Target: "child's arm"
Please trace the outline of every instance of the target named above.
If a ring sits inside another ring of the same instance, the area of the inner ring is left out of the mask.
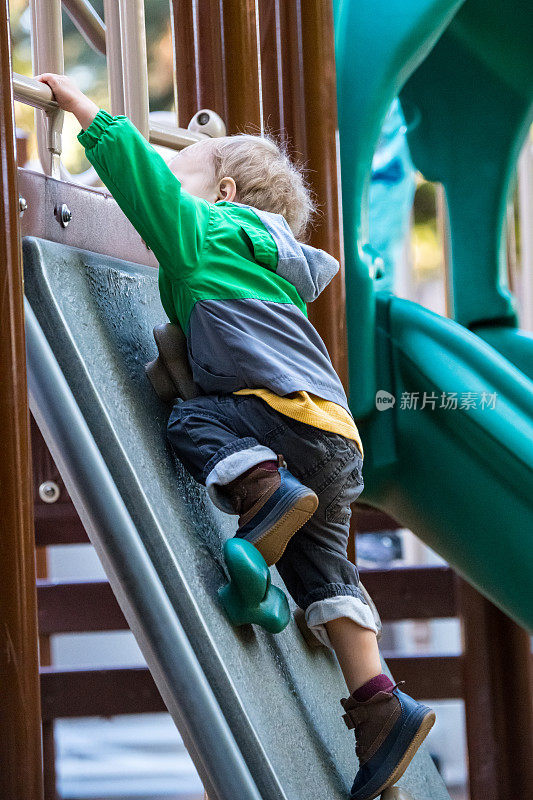
[[[179,181],[156,150],[147,142],[127,117],[121,115],[113,117],[86,97],[68,77],[45,73],[36,77],[50,86],[59,105],[75,115],[83,129],[77,136],[84,148],[88,159],[120,207],[153,252],[169,278],[174,279],[185,275],[196,266],[202,249],[209,219],[209,203],[184,192]]]

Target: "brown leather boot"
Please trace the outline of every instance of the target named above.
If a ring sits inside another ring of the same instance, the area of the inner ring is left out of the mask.
[[[236,536],[247,539],[261,552],[268,566],[276,563],[282,555],[291,537],[312,515],[318,506],[318,498],[313,491],[299,482],[289,471],[283,457],[279,455],[277,468],[269,469],[259,465],[225,486],[224,491],[239,518],[239,526]]]
[[[359,762],[359,769],[355,777],[350,796],[350,800],[372,800],[377,797],[388,787],[396,783],[403,774],[435,721],[435,712],[423,704],[416,701],[397,687],[406,681],[400,681],[388,690],[379,691],[366,701],[356,701],[353,695],[340,701],[345,711],[343,718],[348,728],[354,730],[356,738],[356,752]]]

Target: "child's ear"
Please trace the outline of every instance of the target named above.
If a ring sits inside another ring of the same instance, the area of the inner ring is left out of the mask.
[[[218,191],[217,200],[222,200],[232,202],[236,195],[236,184],[233,178],[229,177],[224,177],[220,182]]]

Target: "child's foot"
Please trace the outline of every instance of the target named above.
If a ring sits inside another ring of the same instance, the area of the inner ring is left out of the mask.
[[[268,462],[259,465],[225,487],[233,503],[236,513],[240,514],[239,525],[236,536],[251,542],[262,554],[268,566],[277,562],[282,555],[290,539],[310,518],[318,506],[318,497],[313,491],[299,482],[288,470],[282,456],[278,456],[278,462]]]
[[[427,706],[418,702],[397,688],[398,684],[393,684],[389,681],[391,687],[377,691],[366,700],[355,700],[356,692],[340,701],[346,713],[342,716],[348,728],[354,729],[356,738],[356,754],[359,760],[359,768],[351,789],[350,800],[372,800],[377,797],[387,788],[395,784],[404,773],[435,721],[435,712]],[[384,684],[385,675],[379,677]]]

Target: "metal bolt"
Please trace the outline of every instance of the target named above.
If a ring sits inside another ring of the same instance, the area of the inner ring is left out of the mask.
[[[188,130],[193,132],[198,133],[212,137],[226,136],[226,128],[224,123],[218,114],[208,109],[202,109],[197,112],[188,125]]]
[[[55,482],[51,481],[44,481],[39,487],[39,495],[42,500],[47,503],[53,503],[57,501],[60,495],[60,491],[59,487]]]
[[[58,213],[60,223],[62,227],[66,228],[72,218],[72,214],[66,204],[62,204],[59,209],[59,215]]]
[[[28,206],[25,198],[21,196],[19,196],[19,210],[21,218],[23,214],[26,211]]]

